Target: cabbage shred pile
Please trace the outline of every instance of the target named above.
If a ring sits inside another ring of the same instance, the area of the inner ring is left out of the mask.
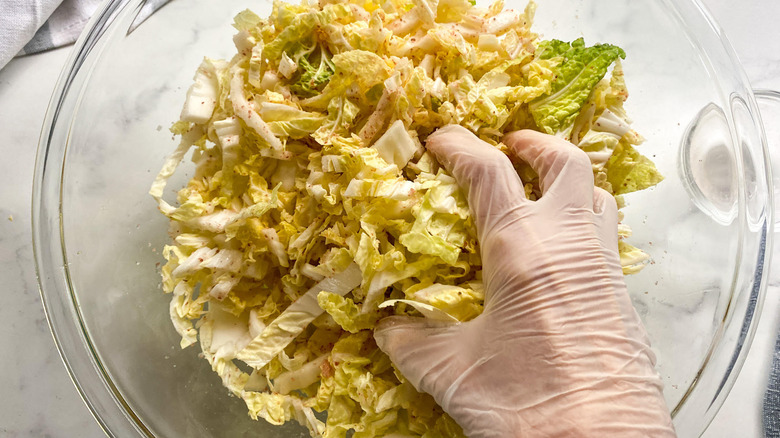
[[[344,437],[404,436],[411,437],[463,436],[460,427],[426,394],[418,393],[374,343],[372,329],[381,317],[404,314],[454,321],[468,321],[481,313],[484,295],[478,241],[466,199],[453,178],[423,147],[426,137],[442,125],[461,124],[504,152],[503,134],[526,127],[562,137],[589,153],[597,185],[617,196],[652,186],[662,179],[652,163],[634,149],[643,139],[632,129],[622,105],[628,96],[620,62],[625,52],[607,43],[588,47],[583,41],[540,41],[530,28],[536,6],[532,1],[523,11],[505,10],[501,0],[484,9],[464,0],[356,0],[347,2],[293,5],[276,1],[269,19],[262,19],[247,9],[234,18],[236,55],[229,61],[204,58],[187,96],[180,120],[171,129],[182,141],[163,167],[150,192],[171,222],[172,243],[164,249],[163,288],[172,295],[170,314],[183,348],[200,341],[202,352],[229,391],[246,402],[250,415],[277,425],[294,420],[307,427],[313,436]],[[162,198],[165,185],[189,150],[197,170],[172,205]],[[621,261],[627,274],[640,270],[649,257],[623,240],[631,231],[622,223],[619,228]],[[527,165],[516,165],[532,201],[540,196],[538,178]]]

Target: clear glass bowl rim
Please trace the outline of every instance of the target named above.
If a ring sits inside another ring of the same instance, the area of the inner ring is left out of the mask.
[[[135,16],[146,0],[105,0],[90,20],[65,64],[51,98],[43,124],[36,158],[32,198],[32,223],[33,247],[39,288],[48,323],[61,358],[77,390],[99,425],[108,436],[155,436],[134,412],[111,380],[90,340],[75,299],[75,292],[71,284],[61,225],[61,180],[67,141],[67,133],[60,142],[56,134],[69,124],[67,100],[80,92],[88,80],[89,72],[95,61],[89,55],[100,52],[105,35],[120,17]],[[700,433],[704,431],[724,401],[737,376],[746,356],[757,325],[766,285],[773,237],[773,204],[770,196],[766,210],[764,246],[758,260],[756,286],[743,310],[745,317],[739,328],[742,332],[738,344],[722,382],[705,411]],[[755,109],[755,100],[740,63],[725,35],[699,0],[663,0],[664,4],[681,14],[675,4],[687,4],[683,15],[706,24],[706,31],[712,33],[720,43],[730,61],[730,67],[735,69],[748,91],[745,97]],[[772,182],[768,159],[764,162],[769,194]],[[673,412],[681,407],[696,387],[695,381]],[[763,140],[763,128],[757,112],[756,122]],[[79,75],[87,75],[83,83],[78,83]],[[764,140],[764,157],[768,157]]]

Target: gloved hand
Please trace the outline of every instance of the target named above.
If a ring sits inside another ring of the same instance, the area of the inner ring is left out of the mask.
[[[523,184],[508,159],[501,151],[483,142],[461,126],[446,126],[427,138],[427,147],[452,174],[468,195],[469,204],[476,223],[481,251],[486,292],[484,313],[467,323],[448,325],[418,318],[396,316],[381,320],[374,334],[378,344],[418,390],[428,392],[463,428],[468,437],[675,437],[647,336],[627,294],[617,250],[617,210],[614,198],[594,185],[591,165],[585,153],[561,139],[531,131],[517,131],[503,140],[515,156],[530,164],[539,175],[543,196],[536,202],[525,199]]]

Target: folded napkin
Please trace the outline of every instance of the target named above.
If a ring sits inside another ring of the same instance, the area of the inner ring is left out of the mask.
[[[87,22],[103,1],[101,0],[0,0],[0,70],[15,56],[32,54],[73,43],[78,38]],[[167,2],[169,0],[146,0],[135,22],[137,25]]]
[[[0,5],[0,69],[23,48],[26,43],[32,39],[36,32],[52,14],[62,0],[1,0]]]

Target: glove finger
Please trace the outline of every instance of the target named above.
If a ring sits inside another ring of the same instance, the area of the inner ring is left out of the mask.
[[[592,190],[594,183],[591,163],[586,153],[567,141],[541,133],[529,130],[521,130],[509,134],[504,137],[503,141],[516,156],[529,164],[538,173],[543,196],[548,193],[557,198],[565,199],[570,205],[591,208],[593,199]]]
[[[616,225],[617,221],[617,204],[614,197],[609,192],[599,187],[594,187],[593,194],[593,210],[596,215],[604,217],[607,219],[611,219]]]
[[[617,230],[618,216],[617,204],[613,196],[606,191],[598,187],[594,187],[593,196],[593,207],[599,236],[606,248],[617,252],[618,240]]]
[[[507,156],[495,147],[481,140],[468,130],[458,125],[449,125],[438,130],[427,138],[426,147],[449,172],[454,176],[461,188],[467,191],[469,202],[478,230],[489,231],[493,226],[491,219],[501,218],[513,207],[526,200],[523,184]]]
[[[401,316],[390,316],[379,321],[374,332],[374,337],[379,348],[388,355],[401,372],[417,390],[426,392],[437,398],[442,397],[457,376],[455,368],[458,360],[454,353],[455,346],[449,330],[454,325],[450,324],[433,322],[424,318]]]

